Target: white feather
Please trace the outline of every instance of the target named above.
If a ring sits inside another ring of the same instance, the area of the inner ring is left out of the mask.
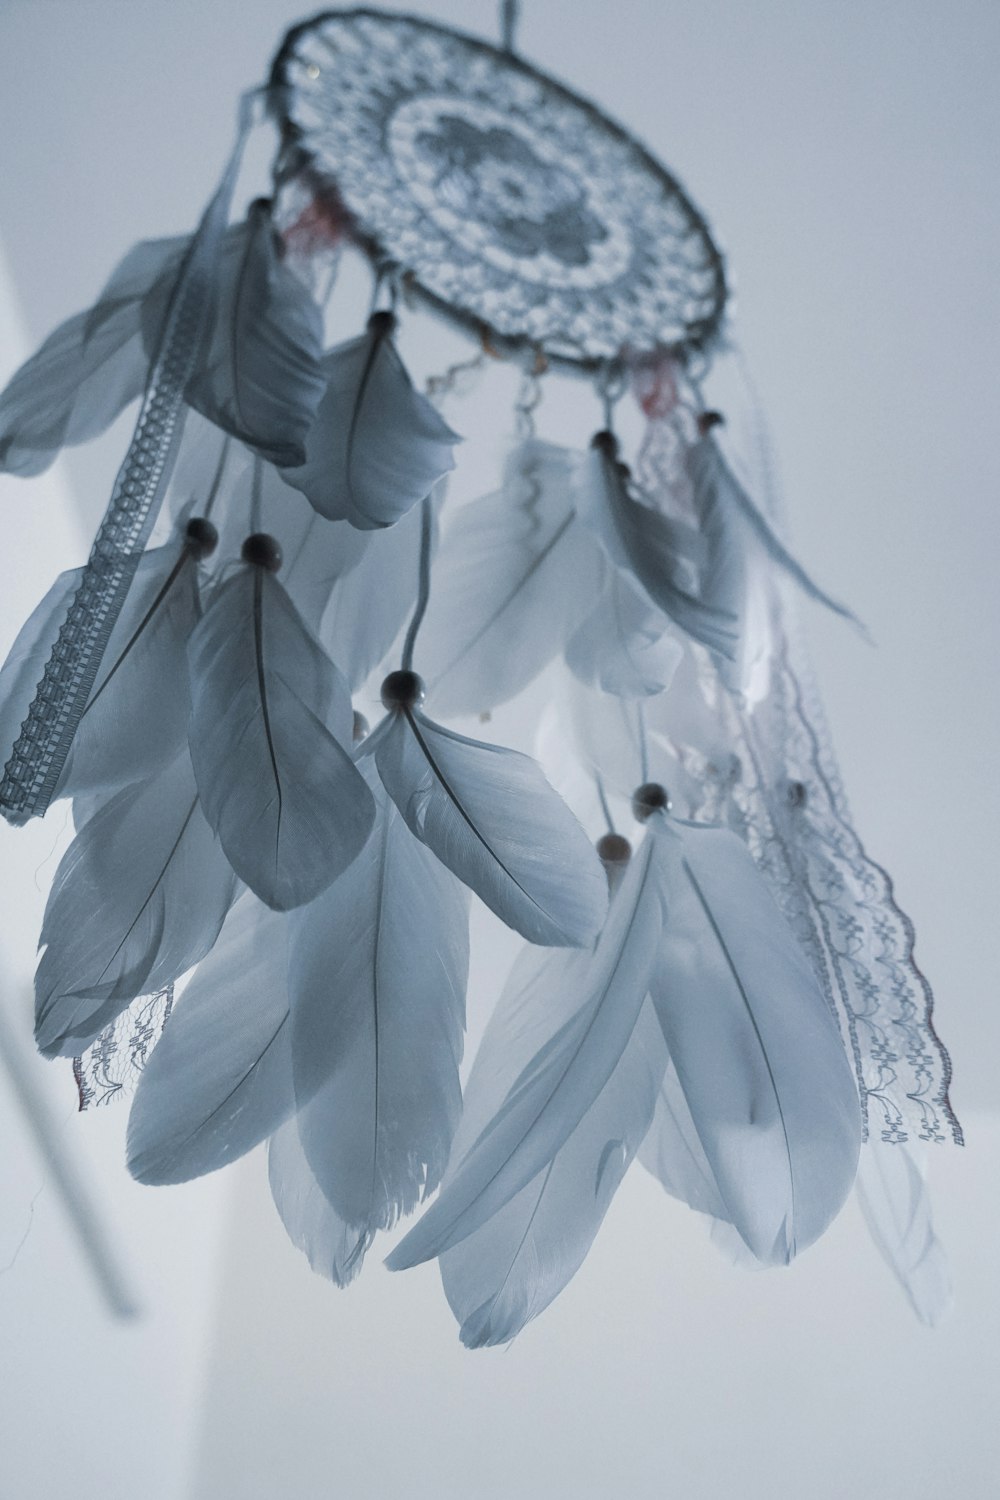
[[[636,581],[654,605],[697,640],[722,653],[731,655],[736,643],[736,619],[731,613],[706,604],[697,596],[698,569],[702,560],[702,540],[692,529],[633,497],[624,470],[611,456],[591,448],[580,472],[580,513],[593,528],[612,563]]]
[[[807,962],[744,844],[728,830],[657,817],[664,824],[667,921],[650,989],[680,1084],[730,1221],[760,1261],[785,1264],[820,1235],[840,1209],[855,1180],[861,1136],[860,1110],[854,1079],[836,1025]]]
[[[213,948],[179,998],[138,1083],[128,1125],[128,1167],[133,1176],[147,1184],[177,1183],[213,1171],[239,1158],[278,1128],[294,1108],[288,1014],[286,917],[268,910],[248,892],[234,905]]]
[[[289,1120],[272,1135],[268,1144],[268,1175],[273,1200],[290,1239],[306,1255],[313,1270],[345,1288],[360,1272],[371,1237],[365,1231],[348,1226],[326,1199],[307,1161],[295,1118]]]
[[[185,237],[138,243],[117,267],[95,305],[58,326],[32,358],[18,370],[0,397],[0,470],[29,477],[46,469],[62,446],[81,443],[101,433],[145,387],[151,355],[165,317],[172,287],[189,239]]]
[[[290,918],[290,987],[293,1060],[300,1136],[307,1160],[325,1196],[344,1222],[371,1234],[390,1227],[440,1181],[461,1105],[458,1069],[462,1051],[468,958],[468,895],[460,883],[410,832],[379,784],[370,761],[366,764],[380,808],[373,832],[351,869],[319,898]]]
[[[57,792],[57,796],[86,796],[148,778],[173,760],[186,740],[191,706],[186,646],[199,617],[197,563],[182,542],[177,541],[143,554],[124,606],[115,623],[91,693],[78,725]]]
[[[36,1041],[46,1055],[78,1055],[135,997],[157,991],[176,980],[212,948],[236,892],[237,882],[201,811],[187,750],[152,780],[125,788],[98,810],[77,835],[58,867],[46,908],[41,937],[45,949],[36,974]]]
[[[322,362],[327,386],[307,440],[305,462],[286,471],[286,480],[304,492],[319,513],[331,520],[346,520],[362,530],[391,526],[428,495],[436,483],[455,466],[451,448],[458,440],[430,402],[415,390],[392,341],[393,320],[386,314],[375,314],[364,335],[333,350]]]
[[[379,733],[374,751],[382,781],[412,831],[502,919],[531,941],[562,946],[584,945],[595,938],[607,910],[606,884],[601,866],[585,832],[530,758],[514,751],[465,738],[438,726],[417,710],[397,712]]]
[[[324,389],[320,363],[322,348],[322,314],[304,285],[282,262],[268,202],[252,203],[246,222],[229,233],[219,274],[214,322],[202,363],[185,390],[185,400],[203,415],[274,463],[288,465],[304,461],[306,437]]]
[[[660,1082],[652,1122],[638,1152],[638,1160],[661,1184],[667,1192],[696,1210],[725,1221],[727,1211],[697,1131],[674,1065],[670,1060]]]
[[[683,648],[668,629],[668,621],[661,611],[650,606],[644,595],[616,570],[608,578],[595,605],[566,645],[566,663],[583,684],[622,698],[649,697],[667,689],[683,656]]]
[[[60,575],[21,628],[0,671],[0,761],[6,762],[26,718],[54,644],[80,582],[83,569],[73,569]]]
[[[952,1308],[953,1290],[946,1253],[935,1233],[923,1166],[913,1149],[902,1143],[888,1143],[872,1136],[862,1148],[857,1181],[857,1196],[875,1245],[897,1279],[919,1320],[929,1326],[937,1326]]]
[[[471,1348],[508,1342],[559,1294],[583,1262],[619,1184],[649,1126],[667,1053],[657,1021],[647,1000],[640,1011],[635,1029],[604,1087],[549,1163],[487,1222],[440,1257],[444,1292],[460,1324],[462,1342]],[[465,1090],[462,1119],[442,1191],[447,1194],[450,1177],[484,1133],[539,1051],[551,1043],[576,1010],[590,954],[528,951],[517,965],[489,1024]]]
[[[539,1047],[491,1115],[491,1119],[450,1174],[448,1186],[386,1261],[392,1270],[403,1269],[449,1250],[501,1211],[549,1165],[605,1088],[632,1037],[647,990],[663,926],[662,879],[659,870],[660,830],[653,828],[633,857],[613,901],[607,921],[593,951],[576,955],[560,971],[564,991],[552,995],[546,966],[535,972],[522,985],[521,1014],[540,1026]],[[550,1035],[544,1021],[549,1006],[562,1022]],[[489,1053],[482,1066],[499,1069],[502,1059]]]
[[[420,634],[418,666],[430,685],[437,710],[446,715],[481,712],[509,700],[522,690],[563,647],[593,605],[607,570],[593,535],[576,520],[573,491],[579,456],[535,439],[520,445],[510,457],[501,490],[461,508],[448,528],[435,565],[430,603]]]
[[[189,645],[192,682],[191,754],[204,811],[236,872],[270,907],[285,910],[313,899],[347,867],[366,841],[375,814],[371,794],[339,740],[350,743],[351,704],[344,680],[305,627],[277,579],[259,567],[247,565],[215,592]]]

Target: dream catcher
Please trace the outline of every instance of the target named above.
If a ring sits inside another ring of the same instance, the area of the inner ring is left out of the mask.
[[[874,1235],[921,1316],[933,1322],[948,1296],[917,1153],[925,1142],[961,1139],[909,925],[854,832],[790,615],[799,594],[846,614],[805,574],[784,543],[758,448],[741,446],[737,408],[709,398],[720,371],[741,371],[726,326],[726,273],[705,221],[676,181],[618,126],[515,55],[508,5],[500,49],[417,19],[362,9],[326,13],[288,34],[267,87],[246,100],[237,149],[194,235],[135,246],[92,308],[59,327],[0,397],[0,462],[30,476],[141,397],[137,425],[87,564],[58,579],[22,631],[0,677],[3,814],[18,824],[71,797],[76,835],[57,871],[43,924],[35,1036],[45,1055],[74,1058],[82,1104],[105,1099],[138,1074],[128,1133],[129,1167],[142,1182],[174,1183],[220,1167],[267,1139],[271,1190],[288,1232],[316,1269],[346,1285],[377,1235],[441,1190],[389,1258],[396,1269],[436,1256],[467,1344],[506,1342],[557,1294],[579,1266],[633,1157],[714,1224],[713,1239],[748,1263],[784,1264],[823,1233],[856,1182]],[[493,494],[456,504],[445,492],[458,455],[461,389],[520,369],[515,441]],[[463,1091],[460,1086],[471,891],[525,939]],[[466,354],[419,390],[399,346],[428,311],[467,336]],[[244,138],[268,119],[280,130],[272,194],[230,222]],[[538,759],[481,738],[492,711],[535,685]],[[575,448],[545,440],[543,394],[574,379],[581,396]],[[324,306],[348,264],[370,266],[370,296],[327,336]],[[351,698],[385,711],[371,728]]]

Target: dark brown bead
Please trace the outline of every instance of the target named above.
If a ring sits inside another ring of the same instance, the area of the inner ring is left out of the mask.
[[[381,310],[372,314],[368,321],[368,330],[374,335],[381,337],[393,336],[397,325],[397,319],[391,311]]]
[[[631,856],[631,846],[628,840],[621,835],[614,833],[607,833],[598,840],[596,847],[599,856],[605,864],[626,864]]]
[[[200,560],[211,555],[216,549],[218,542],[218,530],[207,518],[193,517],[188,522],[185,529],[185,546],[189,554]]]
[[[619,447],[617,438],[611,430],[604,429],[596,433],[591,441],[591,447],[604,455],[613,459],[617,458]]]
[[[425,684],[418,674],[408,670],[400,670],[390,673],[384,680],[381,690],[381,700],[386,709],[409,709],[417,706],[423,701],[425,694]]]
[[[266,533],[253,533],[244,540],[240,554],[243,561],[276,573],[280,568],[283,560],[280,545],[274,537]]]
[[[650,782],[642,785],[632,794],[632,813],[638,821],[644,822],[657,811],[670,811],[671,803],[668,792],[661,784]]]
[[[706,410],[698,415],[697,422],[698,431],[701,436],[705,436],[715,427],[724,424],[725,418],[721,413],[715,410]]]
[[[800,807],[804,806],[807,800],[808,793],[807,788],[802,782],[795,780],[790,780],[787,786],[787,796],[789,804],[793,807]]]

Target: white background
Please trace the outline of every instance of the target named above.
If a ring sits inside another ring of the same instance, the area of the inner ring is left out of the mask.
[[[931,1163],[940,1230],[952,1255],[958,1302],[950,1322],[933,1334],[917,1326],[850,1206],[825,1239],[785,1273],[741,1274],[716,1257],[696,1219],[631,1172],[587,1263],[565,1295],[505,1353],[462,1351],[433,1267],[391,1278],[373,1257],[359,1285],[342,1294],[311,1275],[274,1218],[259,1154],[218,1180],[162,1192],[134,1187],[122,1166],[123,1112],[77,1118],[66,1069],[28,1059],[55,1112],[57,1132],[104,1211],[147,1316],[128,1328],[108,1320],[11,1093],[1,1084],[0,1269],[0,1336],[0,1495],[5,1500],[255,1500],[280,1496],[459,1500],[769,1497],[990,1500],[1000,1491],[997,1118],[1000,1015],[992,979],[997,902],[997,454],[999,9],[994,0],[697,0],[525,0],[520,50],[625,121],[688,183],[727,247],[738,290],[737,331],[765,398],[797,550],[826,586],[851,603],[879,643],[874,651],[834,621],[810,616],[814,655],[859,828],[918,927],[917,957],[938,991],[937,1021],[956,1062],[953,1099],[970,1139],[965,1152],[941,1147]],[[260,80],[281,31],[297,17],[275,0],[6,0],[0,9],[0,378],[61,318],[87,303],[131,241],[192,226],[230,147],[238,91]],[[5,550],[0,647],[59,568],[80,560],[127,438],[127,423],[108,441],[69,455],[54,479],[0,482]],[[2,834],[4,1002],[28,1050],[30,955],[65,814],[58,807],[42,828]],[[499,982],[500,937],[477,918],[482,945],[469,1009],[477,1033]],[[494,35],[493,4],[441,2],[425,13]]]

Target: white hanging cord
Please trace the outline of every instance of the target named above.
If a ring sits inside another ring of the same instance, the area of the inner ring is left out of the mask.
[[[515,53],[516,47],[516,33],[519,20],[520,5],[518,0],[501,0],[499,25],[502,49],[511,54]]]

